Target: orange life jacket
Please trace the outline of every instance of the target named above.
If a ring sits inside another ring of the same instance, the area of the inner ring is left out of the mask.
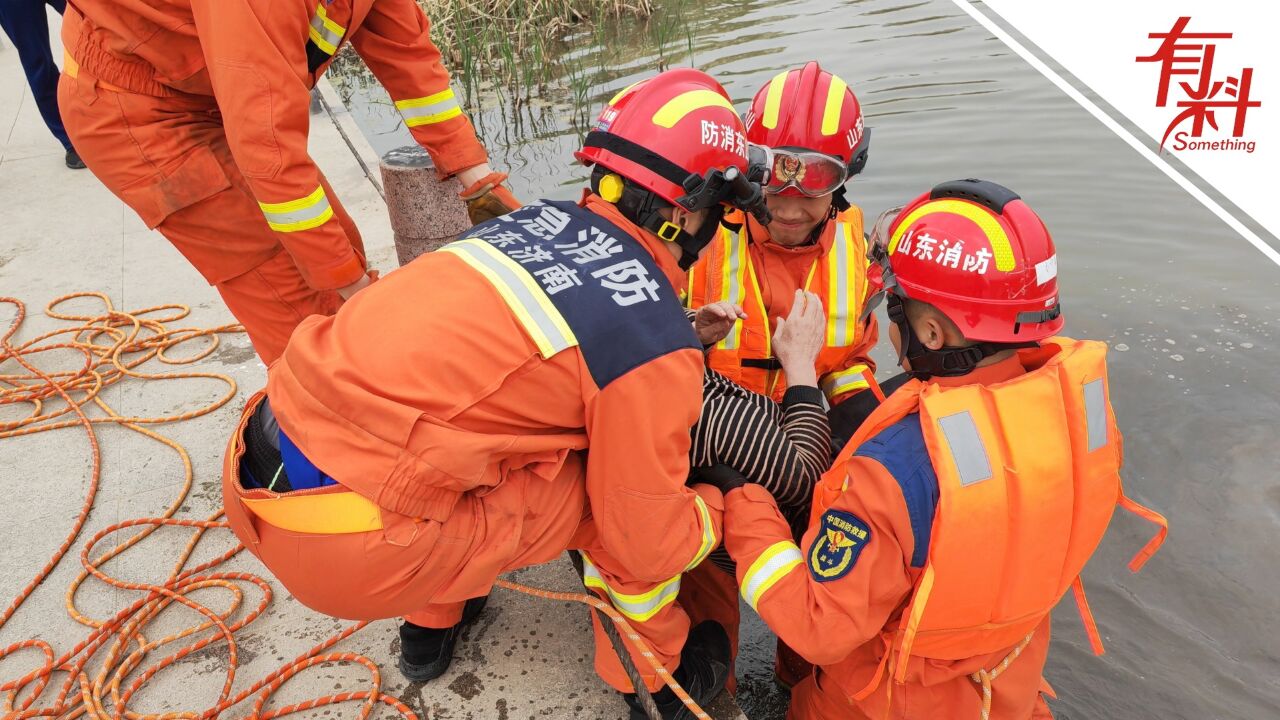
[[[1105,343],[1054,338],[1037,348],[1019,352],[1028,373],[1000,384],[946,387],[913,380],[898,390],[868,418],[815,489],[812,518],[816,519],[849,487],[845,466],[858,447],[911,413],[919,412],[924,442],[938,482],[938,500],[931,530],[927,559],[897,628],[885,630],[886,652],[879,671],[858,697],[866,697],[879,683],[886,665],[896,668],[895,680],[904,682],[908,656],[955,660],[1014,647],[1038,626],[1070,587],[1074,590],[1095,653],[1104,651],[1084,596],[1079,574],[1101,540],[1117,504],[1161,526],[1159,532],[1129,564],[1135,573],[1161,545],[1167,533],[1167,520],[1124,496],[1121,483],[1122,441],[1109,400]]]
[[[708,366],[742,386],[781,401],[787,386],[772,354],[770,313],[765,304],[749,247],[751,240],[744,217],[737,213],[728,217],[703,258],[691,268],[685,305],[692,308],[719,301],[729,301],[743,307],[748,317],[735,323],[729,334],[708,351]],[[873,373],[864,363],[842,369],[851,351],[861,342],[864,326],[860,321],[867,293],[867,254],[861,210],[854,205],[826,224],[820,241],[831,249],[818,257],[808,271],[803,287],[821,297],[828,316],[825,344],[815,363],[822,390],[829,400],[855,390],[875,387]]]

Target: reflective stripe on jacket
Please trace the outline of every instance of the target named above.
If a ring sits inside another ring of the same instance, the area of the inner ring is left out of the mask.
[[[384,86],[419,144],[429,151],[442,178],[486,161],[486,155],[454,95],[439,51],[430,39],[428,20],[414,0],[175,0],[163,3],[146,0],[77,0],[67,13],[63,29],[64,45],[80,70],[124,91],[160,97],[209,98],[212,113],[200,115],[223,124],[236,163],[260,206],[262,219],[276,232],[310,286],[321,291],[354,283],[366,271],[333,210],[339,200],[324,193],[320,172],[307,152],[311,90],[344,44],[353,47]],[[228,253],[236,253],[235,238],[226,238]]]
[[[333,317],[312,316],[298,326],[283,357],[269,369],[268,392],[279,424],[311,461],[345,486],[396,513],[444,521],[464,493],[487,493],[515,470],[551,479],[572,451],[586,450],[587,495],[603,547],[638,580],[660,582],[674,577],[720,542],[719,492],[699,494],[686,486],[690,431],[699,414],[703,360],[670,281],[676,260],[623,219],[567,203],[537,203],[479,227],[455,244],[414,261],[358,294]],[[484,548],[501,546],[506,536],[485,539]]]
[[[786,389],[786,380],[772,353],[771,340],[775,318],[789,314],[795,289],[802,288],[821,296],[827,316],[826,338],[816,363],[820,386],[829,401],[838,401],[852,393],[869,387],[875,368],[867,356],[878,336],[874,316],[865,324],[859,322],[867,295],[867,257],[861,211],[855,205],[827,223],[803,274],[783,268],[776,252],[806,251],[778,246],[765,247],[752,235],[759,226],[735,213],[723,227],[707,252],[690,273],[686,304],[692,308],[723,300],[742,306],[748,317],[735,323],[729,334],[708,351],[708,365],[745,387],[780,401]],[[767,287],[771,280],[784,283],[786,287]]]

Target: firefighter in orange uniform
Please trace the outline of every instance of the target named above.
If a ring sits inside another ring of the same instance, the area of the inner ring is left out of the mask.
[[[354,298],[331,317],[310,317],[300,325],[280,361],[271,367],[266,392],[252,399],[226,457],[224,484],[227,517],[238,536],[301,602],[321,612],[356,620],[403,616],[400,669],[416,682],[437,677],[447,669],[459,630],[478,613],[498,573],[554,559],[568,548],[582,549],[586,584],[617,606],[693,698],[705,703],[722,689],[729,669],[726,632],[712,623],[693,627],[676,600],[683,571],[699,564],[720,541],[721,496],[709,485],[688,486],[690,429],[699,416],[703,367],[699,345],[675,292],[717,227],[728,201],[766,213],[760,188],[747,182],[745,149],[702,142],[701,127],[711,123],[741,137],[744,129],[719,83],[699,71],[679,68],[633,85],[610,100],[577,156],[592,167],[591,189],[580,203],[540,202],[476,227],[463,238],[396,271]],[[598,626],[596,668],[607,682],[626,693],[632,687]],[[681,703],[665,686],[655,697],[668,718],[681,713]],[[637,653],[637,663],[653,691],[662,683]]]
[[[874,315],[863,320],[862,310],[867,296],[867,255],[861,210],[847,200],[845,183],[866,166],[870,140],[857,99],[844,81],[810,61],[803,68],[779,73],[756,93],[745,122],[754,163],[769,169],[765,192],[773,220],[767,226],[741,213],[731,213],[710,249],[690,273],[686,304],[694,308],[720,302],[708,310],[737,306],[738,320],[726,336],[707,349],[708,366],[747,388],[781,401],[788,385],[771,345],[778,319],[787,315],[798,289],[815,292],[828,312],[825,341],[816,363],[819,386],[833,408],[829,419],[838,445],[877,404],[879,391],[869,353],[879,337]],[[691,612],[727,626],[736,657],[738,616],[737,589],[734,579],[709,563],[695,570],[684,584],[684,598]],[[779,643],[776,679],[788,687],[809,672],[809,667]]]
[[[709,366],[749,389],[781,400],[787,385],[770,346],[777,318],[786,316],[798,288],[819,294],[829,315],[825,346],[816,365],[822,390],[833,407],[874,384],[874,366],[867,356],[878,335],[874,316],[862,323],[861,312],[867,296],[866,251],[861,210],[846,199],[845,183],[865,167],[870,140],[857,99],[844,81],[810,61],[801,69],[780,73],[758,91],[746,116],[747,137],[757,161],[770,169],[765,191],[773,220],[767,227],[740,213],[731,213],[714,244],[690,274],[687,303],[692,308],[724,300],[740,308],[740,320],[728,335],[708,350]]]
[[[1120,482],[1121,438],[1110,406],[1104,343],[1053,337],[1061,328],[1055,247],[1043,223],[1013,192],[992,182],[965,180],[941,184],[904,207],[885,233],[872,234],[876,249],[872,276],[887,298],[891,339],[912,379],[875,410],[841,453],[816,492],[811,525],[798,546],[767,491],[734,478],[716,482],[725,493],[725,544],[736,562],[743,597],[784,641],[819,668],[793,689],[789,718],[944,718],[962,720],[1051,717],[1041,693],[1053,605],[1072,587],[1085,609],[1079,574],[1102,537],[1117,503],[1159,524],[1162,529],[1130,566],[1135,570],[1159,547],[1167,529],[1163,518],[1124,497]],[[1086,626],[1099,652],[1097,632],[1086,610]]]
[[[348,44],[358,52],[390,94],[416,141],[429,152],[441,177],[458,176],[475,221],[514,209],[519,204],[501,184],[506,175],[494,173],[468,119],[463,115],[429,31],[429,23],[414,0],[176,0],[160,4],[147,0],[78,0],[66,10],[62,34],[66,55],[58,99],[67,131],[86,164],[110,190],[137,213],[148,227],[158,229],[218,291],[267,365],[281,354],[293,328],[308,314],[327,314],[371,280],[358,230],[308,153],[310,91],[338,52]]]

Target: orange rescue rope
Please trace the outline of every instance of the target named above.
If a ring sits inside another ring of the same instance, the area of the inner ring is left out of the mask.
[[[195,372],[142,373],[135,369],[153,359],[169,365],[191,364],[206,357],[218,347],[220,334],[242,332],[242,326],[170,329],[165,325],[185,318],[191,312],[183,305],[163,305],[130,312],[118,311],[103,293],[76,293],[54,299],[44,310],[49,317],[75,323],[14,346],[12,341],[25,318],[26,306],[16,298],[0,297],[0,303],[16,307],[16,316],[0,341],[0,364],[13,359],[25,372],[0,375],[0,406],[30,404],[33,410],[20,420],[0,421],[0,440],[77,426],[85,430],[92,457],[91,483],[75,523],[57,551],[0,615],[1,629],[61,562],[79,536],[93,508],[101,477],[101,450],[94,425],[115,423],[174,449],[183,463],[185,478],[181,491],[161,517],[129,520],[105,527],[87,542],[79,555],[83,569],[66,592],[65,604],[70,617],[91,629],[88,635],[60,657],[46,641],[30,638],[0,649],[0,660],[26,649],[38,649],[44,658],[37,668],[0,685],[5,720],[41,717],[147,720],[205,720],[252,699],[248,719],[269,720],[322,706],[361,701],[358,718],[367,719],[378,703],[388,705],[406,719],[418,720],[410,708],[382,691],[378,666],[362,654],[327,651],[366,626],[367,622],[349,626],[233,696],[238,657],[235,633],[260,617],[272,599],[270,583],[252,573],[212,571],[244,549],[239,544],[209,561],[187,568],[188,561],[209,529],[228,527],[217,513],[205,519],[174,519],[193,485],[193,467],[183,446],[143,426],[191,419],[209,414],[231,401],[238,389],[233,379],[223,374]],[[165,668],[221,640],[229,648],[226,676],[215,705],[200,712],[145,714],[129,710],[129,702],[151,678]],[[142,380],[214,379],[228,386],[221,396],[196,410],[156,418],[119,415],[101,396],[104,389],[127,378]],[[125,581],[103,572],[102,566],[165,526],[192,529],[191,536],[168,577],[159,584]],[[356,663],[370,670],[368,690],[331,694],[264,712],[267,702],[294,676],[321,663]],[[607,614],[647,661],[699,719],[708,717],[660,664],[640,637],[611,605],[591,595],[545,591],[499,579],[496,585],[538,597],[587,603]],[[105,621],[91,618],[76,608],[76,594],[90,576],[113,587],[146,594]],[[175,602],[197,612],[204,620],[153,642],[143,634],[151,622]],[[58,349],[82,354],[84,363],[76,369],[45,372],[34,358]],[[192,592],[215,587],[231,593],[231,606],[220,613],[191,598]],[[58,312],[59,305],[76,298],[97,298],[105,309],[95,316]],[[139,531],[95,558],[91,551],[103,539],[134,527]],[[244,601],[246,584],[261,591],[257,605],[240,619],[230,620]],[[206,337],[206,346],[188,357],[174,358],[170,354],[177,346]],[[57,673],[66,673],[66,679],[48,704],[36,706]],[[88,665],[96,658],[101,664],[91,680]],[[91,416],[85,410],[91,402],[104,414]],[[170,653],[143,667],[162,648]],[[62,400],[62,405],[46,410],[46,404]]]

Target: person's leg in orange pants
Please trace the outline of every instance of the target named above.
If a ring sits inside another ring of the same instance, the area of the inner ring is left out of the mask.
[[[707,621],[715,621],[725,628],[730,640],[730,673],[725,687],[731,694],[736,692],[736,659],[739,647],[740,610],[736,578],[709,561],[705,561],[683,576],[678,602],[688,615],[692,626]]]
[[[814,666],[789,647],[779,638],[776,644],[775,667],[775,680],[787,689],[793,687],[813,672]]]
[[[629,617],[623,613],[632,629],[642,638],[654,656],[668,672],[674,673],[678,669],[682,650],[692,625],[689,616],[678,602],[673,599],[651,615],[644,617]],[[635,692],[632,684],[602,625],[597,613],[591,612],[595,646],[594,667],[598,675],[611,686],[623,693]],[[610,571],[618,566],[603,548],[588,542],[580,547],[611,589],[616,593],[632,597],[650,597],[656,594],[665,595],[662,584],[624,580],[621,574]],[[624,639],[634,665],[649,690],[656,691],[664,687],[664,683],[652,666],[630,642]],[[606,593],[597,588],[591,588],[595,594],[605,600],[610,600]]]
[[[247,272],[220,283],[215,286],[230,311],[244,325],[255,350],[264,363],[268,365],[282,354],[292,332],[303,319],[312,314],[330,315],[336,312],[342,301],[336,291],[316,291],[307,286],[289,254],[282,247],[274,256]]]
[[[643,595],[655,589],[655,583],[629,581],[598,540],[598,533],[587,511],[583,461],[578,453],[571,453],[551,479],[526,470],[511,471],[504,482],[486,496],[465,495],[446,523],[422,522],[383,510],[384,530],[343,535],[311,534],[282,531],[254,516],[242,499],[271,496],[262,490],[247,491],[240,486],[234,445],[224,464],[224,496],[228,520],[242,541],[303,604],[322,612],[350,619],[372,619],[402,616],[417,626],[439,628],[450,627],[460,621],[465,600],[487,594],[500,573],[553,560],[569,548],[584,549],[609,587],[628,595]],[[631,623],[668,671],[675,672],[690,625],[688,617],[676,602],[669,602],[649,618]],[[631,684],[606,636],[596,627],[596,669],[604,680],[622,692],[632,692]],[[656,691],[663,682],[637,651],[631,653],[649,688]],[[251,402],[245,416],[257,407]]]
[[[850,703],[841,690],[835,687],[826,687],[823,682],[822,671],[817,669],[792,688],[790,705],[785,720],[869,720],[866,714]]]
[[[334,312],[340,302],[335,293],[311,290],[267,223],[232,157],[218,112],[211,99],[191,96],[160,98],[103,89],[92,76],[82,72],[77,79],[63,75],[59,83],[59,104],[66,129],[83,160],[105,186],[137,213],[148,227],[160,231],[220,293],[235,316],[244,325],[259,355],[268,364],[278,356],[295,326],[309,314]],[[358,238],[349,215],[335,202],[334,211],[352,238]]]

